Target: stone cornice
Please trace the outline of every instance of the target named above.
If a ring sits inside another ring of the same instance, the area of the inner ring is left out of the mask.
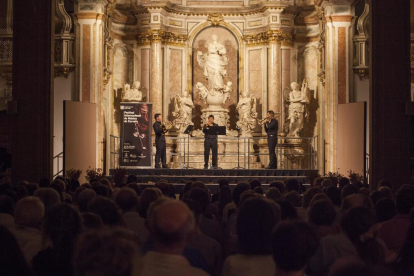
[[[243,36],[243,40],[245,41],[246,45],[246,46],[250,46],[267,45],[271,43],[279,43],[283,46],[293,46],[294,41],[293,36],[292,34],[285,33],[284,34],[282,30],[272,30],[264,32],[263,32],[253,35],[247,35]]]
[[[149,45],[154,42],[160,42],[164,44],[178,46],[185,46],[188,39],[188,35],[177,34],[170,32],[169,32],[162,30],[153,30],[151,29],[147,31],[149,32],[139,34],[136,36],[137,44],[141,46],[145,45]]]

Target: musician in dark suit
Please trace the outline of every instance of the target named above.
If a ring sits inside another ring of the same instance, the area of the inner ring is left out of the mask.
[[[269,155],[269,165],[265,168],[268,169],[277,169],[277,157],[275,153],[275,149],[277,144],[278,122],[275,118],[275,113],[271,110],[270,109],[267,113],[267,121],[264,125],[265,130],[267,134],[268,143]]]
[[[204,150],[204,169],[208,169],[208,165],[210,149],[212,150],[212,164],[213,168],[217,168],[218,143],[218,137],[215,133],[215,135],[208,135],[207,133],[209,129],[209,127],[214,126],[218,126],[218,124],[214,123],[214,117],[213,115],[209,115],[207,124],[204,125],[203,129],[203,133],[205,133]]]
[[[162,124],[162,118],[161,114],[158,113],[154,115],[155,121],[153,125],[153,127],[155,134],[156,153],[155,158],[155,168],[160,168],[160,160],[161,158],[162,167],[168,169],[168,167],[166,163],[166,146],[165,133],[169,131]]]

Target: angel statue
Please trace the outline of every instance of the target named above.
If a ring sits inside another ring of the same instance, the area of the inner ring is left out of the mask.
[[[190,96],[186,90],[184,90],[181,95],[177,95],[174,99],[174,105],[175,109],[172,113],[175,118],[173,122],[174,127],[179,130],[181,130],[180,129],[184,131],[188,126],[189,125],[193,125],[192,118],[192,112],[195,106]]]
[[[288,105],[288,118],[285,120],[287,121],[284,128],[288,131],[288,137],[299,137],[299,133],[303,128],[304,123],[304,119],[308,118],[309,114],[307,107],[309,103],[310,95],[310,91],[307,85],[306,79],[305,78],[302,84],[301,90],[299,90],[299,84],[295,82],[291,83],[291,90],[288,95],[285,96],[285,101]]]
[[[132,88],[130,88],[130,85],[126,83],[125,85],[124,83],[124,89],[123,89],[121,97],[123,102],[141,102],[144,100],[143,95],[141,88],[141,85],[139,81],[135,81],[132,86]]]
[[[199,98],[203,100],[204,100],[205,103],[207,103],[207,96],[209,95],[209,91],[208,90],[204,85],[203,83],[199,82],[196,83],[196,87],[198,90],[199,94]]]
[[[208,90],[216,89],[215,90],[223,89],[224,85],[223,79],[227,74],[225,67],[228,63],[228,58],[225,46],[222,43],[218,42],[218,36],[214,34],[212,36],[212,41],[207,42],[205,46],[208,52],[204,54],[200,51],[197,52],[197,61],[199,66],[203,68],[203,73],[205,77],[208,81]]]
[[[242,132],[241,136],[248,137],[252,136],[253,129],[255,128],[257,115],[256,108],[256,98],[246,92],[241,92],[240,99],[236,107],[239,114],[239,120],[236,124],[241,131]]]

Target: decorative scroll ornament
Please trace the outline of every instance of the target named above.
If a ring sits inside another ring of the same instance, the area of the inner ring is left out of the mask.
[[[207,19],[207,21],[210,21],[213,26],[217,26],[221,24],[223,22],[224,22],[223,16],[220,14],[210,14]]]
[[[359,18],[357,23],[357,27],[358,35],[354,36],[355,50],[354,65],[353,69],[355,74],[359,76],[361,80],[369,77],[369,54],[368,50],[369,38],[369,4],[365,2],[365,8],[363,14]]]

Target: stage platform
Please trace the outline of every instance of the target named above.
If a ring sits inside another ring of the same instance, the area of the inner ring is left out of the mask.
[[[181,191],[185,184],[186,183],[193,180],[200,180],[207,184],[211,192],[216,192],[218,185],[218,181],[222,179],[227,179],[232,187],[240,182],[248,182],[254,179],[260,180],[265,189],[272,182],[278,180],[283,180],[287,178],[296,178],[302,185],[308,181],[308,175],[316,175],[319,170],[288,170],[278,169],[274,170],[258,169],[174,169],[127,169],[128,175],[136,175],[138,183],[143,186],[150,186],[159,181],[164,179],[176,186],[177,191]],[[112,172],[110,169],[110,173],[112,176]]]

